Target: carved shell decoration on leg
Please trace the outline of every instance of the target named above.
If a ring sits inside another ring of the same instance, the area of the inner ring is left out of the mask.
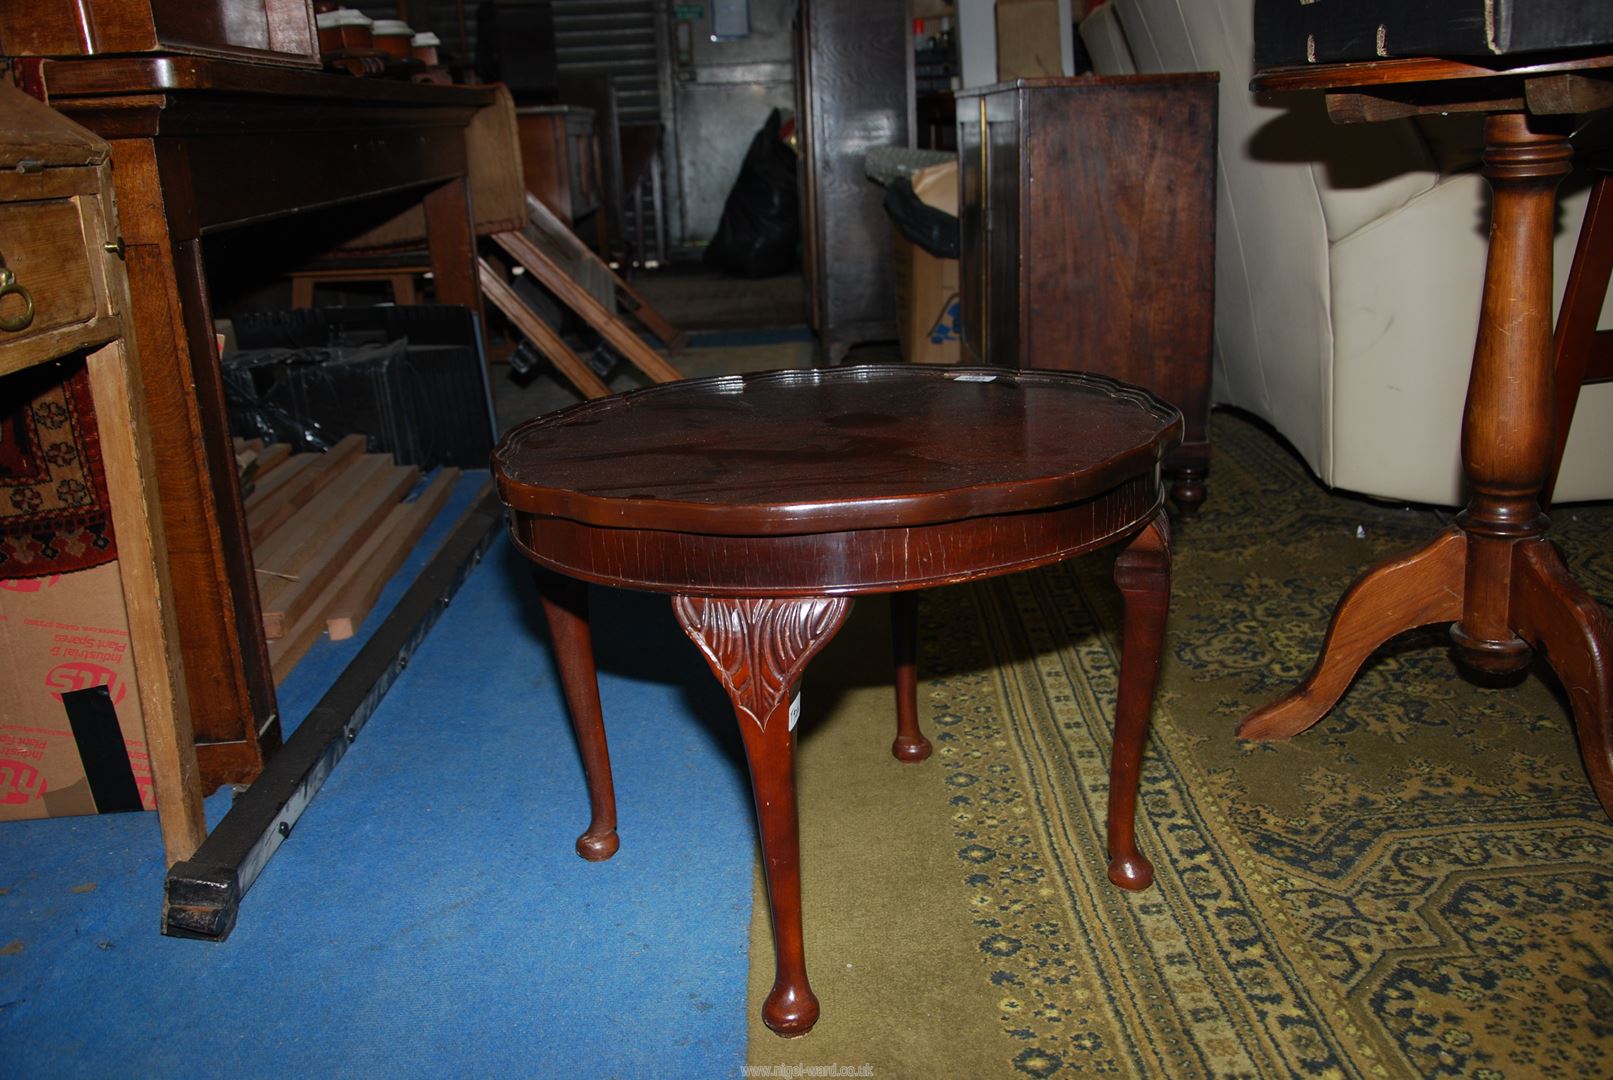
[[[843,597],[795,599],[720,599],[679,595],[673,598],[674,611],[682,627],[706,657],[711,668],[728,691],[737,712],[745,714],[765,730],[767,719],[787,696],[809,660],[833,637],[849,611],[851,599]]]

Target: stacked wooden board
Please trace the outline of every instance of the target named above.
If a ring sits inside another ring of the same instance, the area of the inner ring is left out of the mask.
[[[338,640],[351,636],[446,500],[459,476],[459,469],[442,468],[414,501],[402,502],[420,477],[415,466],[397,466],[390,454],[366,454],[363,435],[350,435],[325,453],[279,454],[273,447],[237,446],[238,460],[243,461],[244,509],[257,572],[258,595],[275,680],[278,684],[322,634]]]

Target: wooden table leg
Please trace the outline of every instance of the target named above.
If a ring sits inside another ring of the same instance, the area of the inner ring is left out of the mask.
[[[892,746],[892,753],[897,759],[911,763],[922,762],[930,756],[933,748],[923,734],[918,721],[916,656],[917,650],[917,592],[898,592],[890,594],[891,623],[897,720],[898,731]]]
[[[1409,628],[1453,621],[1461,616],[1465,569],[1466,535],[1455,526],[1415,553],[1381,562],[1357,579],[1338,603],[1317,661],[1298,687],[1280,699],[1249,713],[1238,726],[1237,736],[1250,739],[1287,739],[1315,725],[1338,701],[1366,659],[1388,639]]]
[[[556,652],[557,664],[585,771],[591,806],[591,823],[575,843],[578,854],[589,862],[609,859],[619,848],[614,788],[591,642],[586,583],[536,567],[534,572]]]
[[[1135,814],[1142,756],[1146,745],[1163,644],[1170,589],[1170,543],[1168,520],[1162,509],[1117,557],[1113,577],[1124,598],[1123,639],[1107,815],[1108,877],[1117,885],[1134,891],[1148,887],[1153,881],[1153,867],[1137,848],[1135,837]]]
[[[1452,620],[1451,635],[1458,659],[1481,672],[1519,671],[1538,649],[1567,689],[1588,773],[1604,809],[1613,817],[1613,633],[1605,613],[1570,577],[1547,537],[1540,496],[1555,466],[1552,370],[1552,238],[1557,185],[1569,171],[1572,154],[1565,129],[1511,112],[1486,117],[1485,174],[1495,192],[1481,314],[1464,416],[1461,457],[1472,498],[1452,529],[1411,557],[1382,564],[1359,580],[1341,600],[1319,662],[1296,692],[1244,718],[1238,734],[1256,738],[1288,737],[1313,724],[1334,704],[1365,657],[1395,633],[1420,624]]]
[[[1517,546],[1518,564],[1514,571],[1512,612],[1519,633],[1543,656],[1562,682],[1573,710],[1579,744],[1592,785],[1605,813],[1613,818],[1613,626],[1600,606],[1570,577],[1555,546],[1545,539]]]
[[[807,979],[802,932],[798,821],[793,763],[794,746],[795,688],[808,661],[825,646],[844,622],[851,602],[843,597],[792,599],[720,599],[679,595],[672,600],[678,621],[703,654],[730,696],[746,749],[761,836],[776,952],[776,977],[761,1014],[769,1029],[786,1036],[804,1035],[816,1022],[820,1008]]]

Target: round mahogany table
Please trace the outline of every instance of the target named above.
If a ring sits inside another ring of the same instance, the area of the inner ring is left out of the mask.
[[[776,980],[762,1010],[766,1024],[781,1035],[805,1034],[820,1014],[806,975],[801,926],[798,826],[793,766],[798,681],[807,663],[842,625],[854,595],[891,592],[897,695],[896,757],[916,763],[931,752],[917,722],[913,590],[1028,569],[1127,540],[1114,572],[1126,606],[1107,828],[1110,879],[1125,888],[1146,888],[1153,870],[1135,846],[1134,809],[1169,596],[1169,550],[1160,461],[1181,439],[1181,414],[1143,390],[1097,376],[1065,372],[876,366],[718,377],[671,383],[583,403],[510,430],[492,455],[515,543],[534,563],[589,787],[593,818],[576,845],[584,859],[606,859],[618,849],[614,797],[588,625],[586,582],[671,594],[675,615],[728,692],[741,730],[755,797],[776,947]]]

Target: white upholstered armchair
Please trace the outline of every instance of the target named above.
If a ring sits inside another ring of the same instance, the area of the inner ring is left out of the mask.
[[[1342,126],[1329,123],[1320,99],[1294,95],[1259,102],[1247,87],[1252,76],[1253,0],[1114,0],[1085,19],[1080,31],[1099,73],[1220,70],[1214,401],[1247,410],[1274,425],[1328,486],[1388,499],[1455,505],[1462,502],[1458,436],[1485,270],[1488,186],[1476,170],[1477,129],[1466,116],[1423,125],[1410,120]],[[1557,502],[1613,498],[1613,382],[1583,388],[1556,490]],[[1586,185],[1571,178],[1564,186],[1556,248],[1556,291],[1560,298],[1586,200]],[[1600,325],[1613,327],[1613,306],[1606,306]]]

